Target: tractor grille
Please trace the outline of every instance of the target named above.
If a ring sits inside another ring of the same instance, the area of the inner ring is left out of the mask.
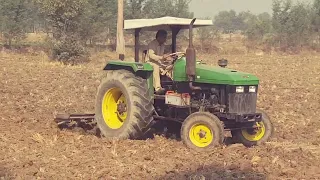
[[[229,96],[228,97],[229,113],[242,114],[249,114],[256,113],[256,107],[257,97],[257,93],[231,93],[227,95]]]

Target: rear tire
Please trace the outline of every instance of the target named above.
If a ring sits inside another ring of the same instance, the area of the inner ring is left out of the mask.
[[[107,138],[126,139],[135,139],[141,137],[149,128],[153,120],[154,107],[153,106],[153,99],[149,94],[147,82],[145,79],[136,76],[128,70],[115,70],[113,71],[107,71],[106,75],[102,80],[97,92],[96,99],[95,118],[102,135]],[[121,103],[121,106],[117,105]]]
[[[197,112],[188,116],[183,123],[181,129],[181,138],[183,142],[187,147],[197,151],[207,151],[214,147],[216,147],[222,144],[223,144],[224,138],[224,128],[221,121],[220,121],[218,117],[217,117],[212,114],[205,112]]]
[[[258,123],[260,127],[261,127],[259,131],[255,133],[250,132],[250,130],[246,129],[235,130],[231,131],[232,135],[232,137],[236,143],[241,143],[245,146],[247,147],[258,146],[263,144],[268,141],[271,136],[273,135],[274,131],[273,125],[269,117],[265,112],[261,110],[257,110],[257,113],[261,113],[262,115],[262,121],[259,123]]]

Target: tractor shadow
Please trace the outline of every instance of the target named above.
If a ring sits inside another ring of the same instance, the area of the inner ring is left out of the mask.
[[[256,172],[251,169],[244,169],[237,167],[229,166],[231,167],[223,167],[223,165],[219,164],[210,164],[210,165],[198,167],[196,170],[190,171],[186,171],[178,172],[174,170],[173,170],[169,172],[165,175],[163,176],[157,177],[154,179],[169,180],[187,180],[185,179],[192,180],[199,180],[212,179],[216,180],[231,179],[236,179],[257,180],[264,180],[268,179],[266,174]]]
[[[176,122],[167,120],[162,120],[160,121],[156,121],[144,135],[136,140],[142,140],[153,139],[157,136],[165,137],[167,139],[175,140],[177,141],[181,141],[180,130],[181,132],[181,123]],[[58,128],[61,130],[66,130],[75,132],[80,133],[84,135],[93,135],[99,138],[103,138],[100,131],[95,122],[91,120],[82,120],[80,121],[66,121],[59,124],[58,123]],[[227,147],[228,146],[236,143],[232,141],[230,134],[226,133],[225,135],[225,139],[224,143]]]
[[[150,128],[149,131],[145,133],[146,134],[139,139],[142,140],[153,139],[157,136],[161,136],[164,137],[168,139],[171,139],[179,141],[181,140],[180,132],[181,126],[181,124],[176,122],[170,121],[163,120],[155,122]]]

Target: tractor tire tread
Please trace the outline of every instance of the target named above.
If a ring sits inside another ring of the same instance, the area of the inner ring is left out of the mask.
[[[186,120],[183,123],[181,129],[181,137],[184,144],[188,147],[197,151],[210,151],[211,148],[223,144],[224,140],[224,126],[220,119],[214,115],[208,112],[197,112],[188,116]],[[197,147],[190,142],[189,136],[189,132],[186,131],[188,131],[190,126],[197,121],[205,122],[205,123],[213,128],[213,130],[217,131],[217,134],[218,138],[213,141],[208,147],[202,148]],[[201,119],[200,121],[198,120]]]
[[[107,76],[103,78],[99,87],[97,95],[96,114],[98,114],[97,123],[100,119],[100,123],[98,123],[99,128],[104,136],[107,137],[121,139],[127,139],[131,138],[133,139],[138,138],[143,135],[152,122],[153,120],[153,115],[154,111],[153,100],[148,92],[148,88],[147,81],[139,76],[135,76],[132,72],[125,70],[115,70],[113,71],[107,71]],[[130,102],[131,110],[126,121],[130,121],[125,125],[127,126],[122,127],[120,131],[114,131],[104,125],[104,121],[101,114],[99,107],[101,107],[101,101],[103,89],[104,84],[109,83],[113,83],[116,82],[126,88],[120,90],[127,91],[129,96]],[[138,93],[140,92],[146,92],[144,93]]]
[[[258,146],[263,144],[269,140],[274,134],[274,129],[273,124],[270,119],[266,112],[260,109],[257,109],[256,113],[262,113],[262,116],[264,124],[266,127],[266,131],[264,137],[257,141],[250,141],[243,137],[241,130],[235,130],[231,131],[232,137],[234,143],[242,143],[244,146],[249,147]]]

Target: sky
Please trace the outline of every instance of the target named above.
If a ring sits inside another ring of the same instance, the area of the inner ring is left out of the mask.
[[[251,12],[255,14],[260,13],[267,12],[271,14],[272,12],[272,0],[193,0],[190,4],[190,10],[195,13],[195,17],[199,18],[208,17],[214,17],[219,11],[228,10],[234,9],[237,12],[245,11],[249,10]],[[313,0],[300,0],[300,2],[313,2]],[[293,2],[297,2],[299,0],[293,0]]]

